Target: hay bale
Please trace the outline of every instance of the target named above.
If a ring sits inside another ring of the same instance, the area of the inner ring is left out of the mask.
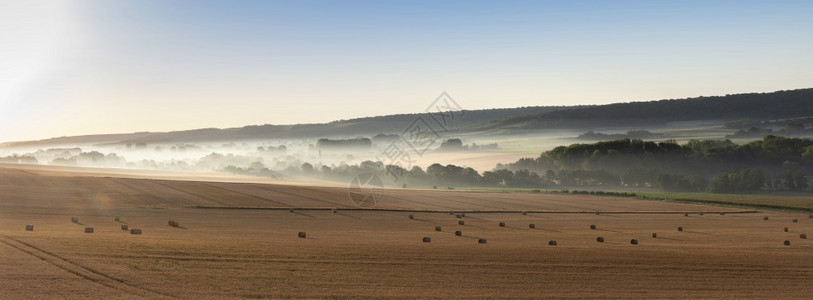
[[[631,239],[630,242],[630,244],[634,245],[638,245],[638,240],[636,239]]]
[[[335,208],[334,207],[331,211],[333,212],[331,213],[335,213],[334,214],[338,212],[339,211]]]
[[[722,216],[726,215],[725,214],[725,212],[720,212],[719,214]]]
[[[435,231],[439,231],[438,232],[442,231],[442,230],[441,226],[435,226]]]
[[[597,226],[593,224],[592,224],[588,227],[592,230],[596,230],[597,228]]]
[[[789,240],[785,240],[783,244],[786,246],[790,246],[790,244],[791,244]]]
[[[465,213],[461,213],[462,218],[463,217],[466,217],[466,214]]]
[[[178,221],[173,220],[169,220],[168,224],[170,225],[168,226],[175,227],[179,227],[179,225]]]
[[[687,217],[689,216],[689,213],[684,213],[684,216]]]
[[[139,228],[134,228],[130,230],[131,235],[132,234],[136,234],[138,235],[142,234],[142,230]]]
[[[294,211],[294,209],[293,208],[289,208],[289,212],[293,213]]]
[[[558,243],[554,240],[550,240],[548,244],[551,246],[556,246],[557,244]]]
[[[527,215],[527,212],[523,211],[522,214],[523,215]]]
[[[94,228],[92,227],[86,227],[84,231],[86,233],[94,233]]]
[[[480,238],[479,240],[478,238],[478,242],[479,244],[483,244],[487,243],[487,240],[483,238]]]
[[[301,238],[305,238],[307,237],[306,232],[302,231],[298,232],[298,237]]]
[[[422,242],[427,243],[431,242],[431,237],[423,237],[422,240]]]
[[[788,227],[784,227],[783,231],[784,229],[784,232],[789,232],[789,228]]]
[[[127,224],[122,224],[121,226],[121,230],[128,230],[129,228]]]
[[[657,238],[657,233],[652,233],[651,236],[653,238]]]
[[[28,224],[30,225],[26,225],[25,228],[26,231],[33,231],[34,229],[34,225]]]
[[[604,238],[602,237],[597,237],[597,242],[602,243],[604,242]]]
[[[460,225],[465,225],[465,222],[463,220],[459,220],[458,223]]]
[[[803,233],[801,234],[800,235],[800,239],[806,239],[807,237],[807,235]]]
[[[764,216],[763,219],[764,220],[769,220],[769,217],[768,216]]]
[[[499,227],[506,227],[506,224],[504,222],[500,222],[499,225]]]
[[[120,215],[119,217],[118,215],[114,217],[114,221],[118,221],[116,222],[120,221]]]
[[[455,230],[455,235],[458,236],[462,236],[462,231],[458,231],[460,230],[456,231]]]
[[[809,218],[813,219],[813,214],[811,214],[810,213]]]
[[[414,215],[411,215],[411,214],[407,217],[410,219],[414,219]]]
[[[798,219],[794,219],[796,218],[792,219],[792,223],[798,223]]]
[[[701,210],[699,213],[700,217],[701,216],[704,214]]]
[[[676,229],[680,232],[682,232],[683,231],[683,227],[681,226],[680,226]]]
[[[79,218],[77,217],[72,217],[71,220],[71,222],[76,223],[80,222],[79,221]]]
[[[535,224],[530,224],[528,225],[530,229],[532,229],[536,228]]]
[[[595,215],[600,215],[600,211],[595,211]]]
[[[456,218],[462,218],[462,215],[458,214],[457,213]]]

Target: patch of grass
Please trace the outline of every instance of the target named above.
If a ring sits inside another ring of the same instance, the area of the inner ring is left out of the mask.
[[[813,197],[808,195],[790,194],[722,194],[700,193],[679,193],[657,192],[646,192],[639,193],[639,197],[649,199],[660,199],[681,202],[740,206],[760,208],[790,210],[813,212]]]

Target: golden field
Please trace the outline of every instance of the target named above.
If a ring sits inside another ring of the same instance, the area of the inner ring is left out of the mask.
[[[384,297],[459,298],[527,297],[544,298],[809,298],[813,272],[813,240],[800,238],[800,233],[813,233],[813,219],[802,213],[768,211],[612,197],[543,194],[387,189],[375,210],[356,209],[348,198],[346,187],[167,179],[83,172],[79,169],[42,168],[0,165],[0,297],[8,299],[35,298],[372,298]],[[144,230],[140,236],[121,229],[121,224]],[[467,212],[461,219],[448,211]],[[168,220],[179,221],[179,227],[168,226]],[[297,238],[299,231],[307,231],[307,238]],[[94,233],[84,233],[85,227],[94,227]],[[28,223],[34,225],[34,231],[24,230]],[[431,243],[422,243],[422,237],[431,237]]]

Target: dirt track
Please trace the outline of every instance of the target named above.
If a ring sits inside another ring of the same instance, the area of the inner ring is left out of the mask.
[[[803,214],[774,212],[738,213],[739,209],[620,198],[542,194],[520,194],[414,190],[386,190],[378,209],[430,210],[434,212],[368,211],[341,209],[352,207],[345,188],[239,183],[177,181],[65,175],[41,170],[0,167],[0,297],[11,299],[53,297],[78,298],[203,298],[264,297],[463,297],[736,298],[809,298],[809,284],[813,274],[813,240],[799,238],[799,233],[813,233],[813,220]],[[446,210],[535,211],[539,213],[468,213],[460,219]],[[143,229],[143,235],[132,235],[120,229],[122,224]],[[283,208],[338,208],[337,214],[329,210],[289,210]],[[170,219],[179,221],[179,228],[166,225]],[[296,238],[298,231],[307,231],[307,239]],[[25,231],[25,224],[35,224],[35,231]],[[94,227],[94,234],[83,233],[84,227]],[[431,237],[432,243],[420,242],[425,235]],[[707,213],[683,216],[684,211]],[[604,243],[595,242],[598,235],[606,239]],[[549,240],[557,240],[557,246],[548,246]],[[479,238],[487,239],[487,244],[477,244]],[[728,211],[723,216],[711,211]],[[634,237],[640,244],[629,244]]]

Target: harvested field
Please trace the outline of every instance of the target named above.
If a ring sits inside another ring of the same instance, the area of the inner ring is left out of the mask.
[[[0,166],[0,298],[196,298],[377,297],[463,297],[694,298],[806,298],[813,273],[813,241],[799,238],[799,232],[813,232],[813,221],[806,214],[767,211],[754,213],[749,209],[607,197],[398,189],[386,190],[377,210],[356,210],[342,187],[331,187],[138,179],[51,174],[46,171]],[[455,236],[454,231],[434,231],[435,225],[456,229],[459,220],[450,210],[460,213],[466,225],[465,235]],[[143,234],[132,235],[113,219],[119,214],[130,228],[143,229]],[[183,219],[183,228],[166,226],[170,219]],[[83,233],[85,226],[97,229],[92,235]],[[24,231],[27,224],[36,224],[36,231]],[[790,233],[776,229],[793,225]],[[298,238],[297,232],[307,232],[307,238]],[[69,222],[75,216],[81,224]],[[632,238],[642,242],[631,246]]]

